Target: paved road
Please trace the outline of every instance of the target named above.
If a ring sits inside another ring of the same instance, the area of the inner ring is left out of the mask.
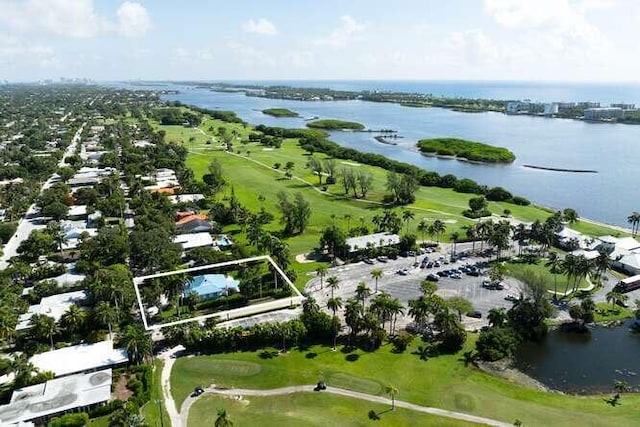
[[[306,286],[305,291],[316,299],[319,305],[326,308],[326,304],[331,295],[330,291],[326,286],[326,278],[334,275],[339,278],[339,289],[334,291],[334,295],[342,298],[344,303],[347,299],[354,296],[357,285],[361,281],[365,281],[373,292],[375,288],[375,280],[371,278],[370,272],[374,269],[378,268],[383,270],[383,275],[378,281],[378,290],[388,292],[394,297],[399,299],[406,307],[408,300],[415,299],[421,295],[420,284],[429,273],[434,273],[440,270],[454,268],[481,260],[486,260],[486,258],[473,258],[444,265],[438,268],[422,269],[411,266],[415,262],[415,257],[401,258],[384,263],[376,261],[372,266],[362,262],[331,268],[324,280],[325,288],[320,290],[320,278],[313,278]],[[475,277],[462,274],[462,279],[442,278],[437,282],[438,288],[437,294],[446,299],[455,296],[461,296],[471,301],[475,309],[482,313],[483,319],[463,318],[466,328],[473,330],[486,325],[486,315],[490,309],[497,307],[511,308],[512,303],[504,299],[507,294],[519,295],[522,285],[518,280],[511,278],[505,278],[505,290],[489,290],[481,286],[482,280],[487,277]],[[449,248],[445,247],[439,252],[426,254],[431,260],[449,254]],[[398,319],[397,326],[404,326],[412,321],[408,316]],[[404,268],[408,269],[408,275],[401,275],[396,272]],[[420,255],[417,260],[421,259],[426,255]]]
[[[6,269],[9,265],[8,261],[13,257],[17,255],[17,249],[24,240],[26,240],[33,230],[44,228],[44,225],[37,224],[33,218],[37,211],[34,203],[28,209],[25,215],[19,222],[15,233],[3,248],[3,252],[0,258],[0,269]],[[75,134],[58,164],[59,167],[66,165],[66,158],[73,154],[80,140],[81,134],[87,122],[83,123]],[[46,180],[41,188],[41,192],[50,187],[53,183],[53,175]]]
[[[400,400],[396,400],[394,404],[398,407],[429,414],[483,425],[505,427],[513,425],[496,420],[472,415],[464,413],[451,411],[438,408],[422,406]],[[215,385],[205,389],[205,393],[208,393],[242,397],[243,396],[258,396],[265,397],[298,393],[305,392],[313,392],[314,385],[293,386],[275,389],[262,390],[242,389],[217,389]],[[379,396],[367,394],[339,388],[329,387],[320,393],[329,393],[362,400],[388,405],[392,404],[391,399]],[[190,397],[185,400],[182,406],[180,415],[182,426],[187,426],[188,415],[190,408],[197,398]]]

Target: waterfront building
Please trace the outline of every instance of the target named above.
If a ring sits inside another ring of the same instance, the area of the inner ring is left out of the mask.
[[[620,119],[624,117],[624,113],[622,108],[614,107],[599,107],[597,108],[589,108],[585,109],[584,114],[584,119],[597,121],[598,120],[609,120]]]

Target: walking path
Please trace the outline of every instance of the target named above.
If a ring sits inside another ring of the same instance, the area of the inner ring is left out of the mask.
[[[184,350],[184,348],[181,344],[162,353],[158,357],[164,361],[161,376],[161,384],[164,403],[171,422],[171,426],[176,427],[186,426],[186,423],[182,424],[181,418],[176,408],[175,402],[172,396],[170,386],[170,378],[171,370],[176,359],[173,356],[177,353]]]
[[[398,407],[424,413],[483,425],[505,427],[513,425],[492,419],[431,407],[422,406],[399,400],[395,400],[395,405]],[[262,390],[248,389],[219,389],[214,385],[205,389],[205,393],[217,394],[231,396],[256,396],[265,397],[307,392],[314,392],[314,385],[291,386],[282,388]],[[379,396],[372,395],[339,388],[329,387],[320,393],[329,393],[362,400],[388,405],[392,404],[391,399]],[[192,405],[197,399],[197,397],[188,397],[184,402],[181,409],[180,415],[182,426],[187,426],[188,414]]]

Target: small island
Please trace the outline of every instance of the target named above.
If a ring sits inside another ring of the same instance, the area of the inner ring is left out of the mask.
[[[291,110],[284,108],[271,108],[263,110],[262,109],[262,113],[275,117],[299,117],[299,114]]]
[[[365,125],[355,122],[345,121],[341,120],[329,119],[325,119],[321,120],[318,120],[307,123],[308,127],[312,128],[328,130],[347,130],[360,131],[365,129]]]
[[[418,141],[417,146],[423,154],[444,157],[454,157],[460,160],[487,163],[512,163],[516,158],[513,152],[503,147],[496,147],[482,143],[454,138],[434,138],[432,139],[425,139]]]

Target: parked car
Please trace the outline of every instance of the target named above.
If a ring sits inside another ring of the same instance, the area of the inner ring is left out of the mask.
[[[365,258],[363,261],[367,264],[371,264],[370,265],[374,264],[374,260],[369,258]]]
[[[511,294],[507,294],[504,298],[505,300],[513,302],[518,301],[518,297],[515,296]]]
[[[471,311],[467,313],[466,314],[467,317],[478,318],[482,318],[482,314],[480,311],[474,310],[476,311]]]
[[[317,391],[326,390],[327,387],[325,382],[323,381],[319,381],[314,389],[314,391]]]
[[[461,279],[462,277],[460,273],[453,273],[448,276],[454,279]]]
[[[385,256],[381,256],[377,257],[377,259],[379,262],[388,262],[388,258]]]
[[[193,391],[191,395],[191,397],[197,397],[204,393],[204,389],[201,387],[196,387]]]
[[[426,280],[436,282],[439,280],[439,276],[437,274],[431,273],[427,275]]]

